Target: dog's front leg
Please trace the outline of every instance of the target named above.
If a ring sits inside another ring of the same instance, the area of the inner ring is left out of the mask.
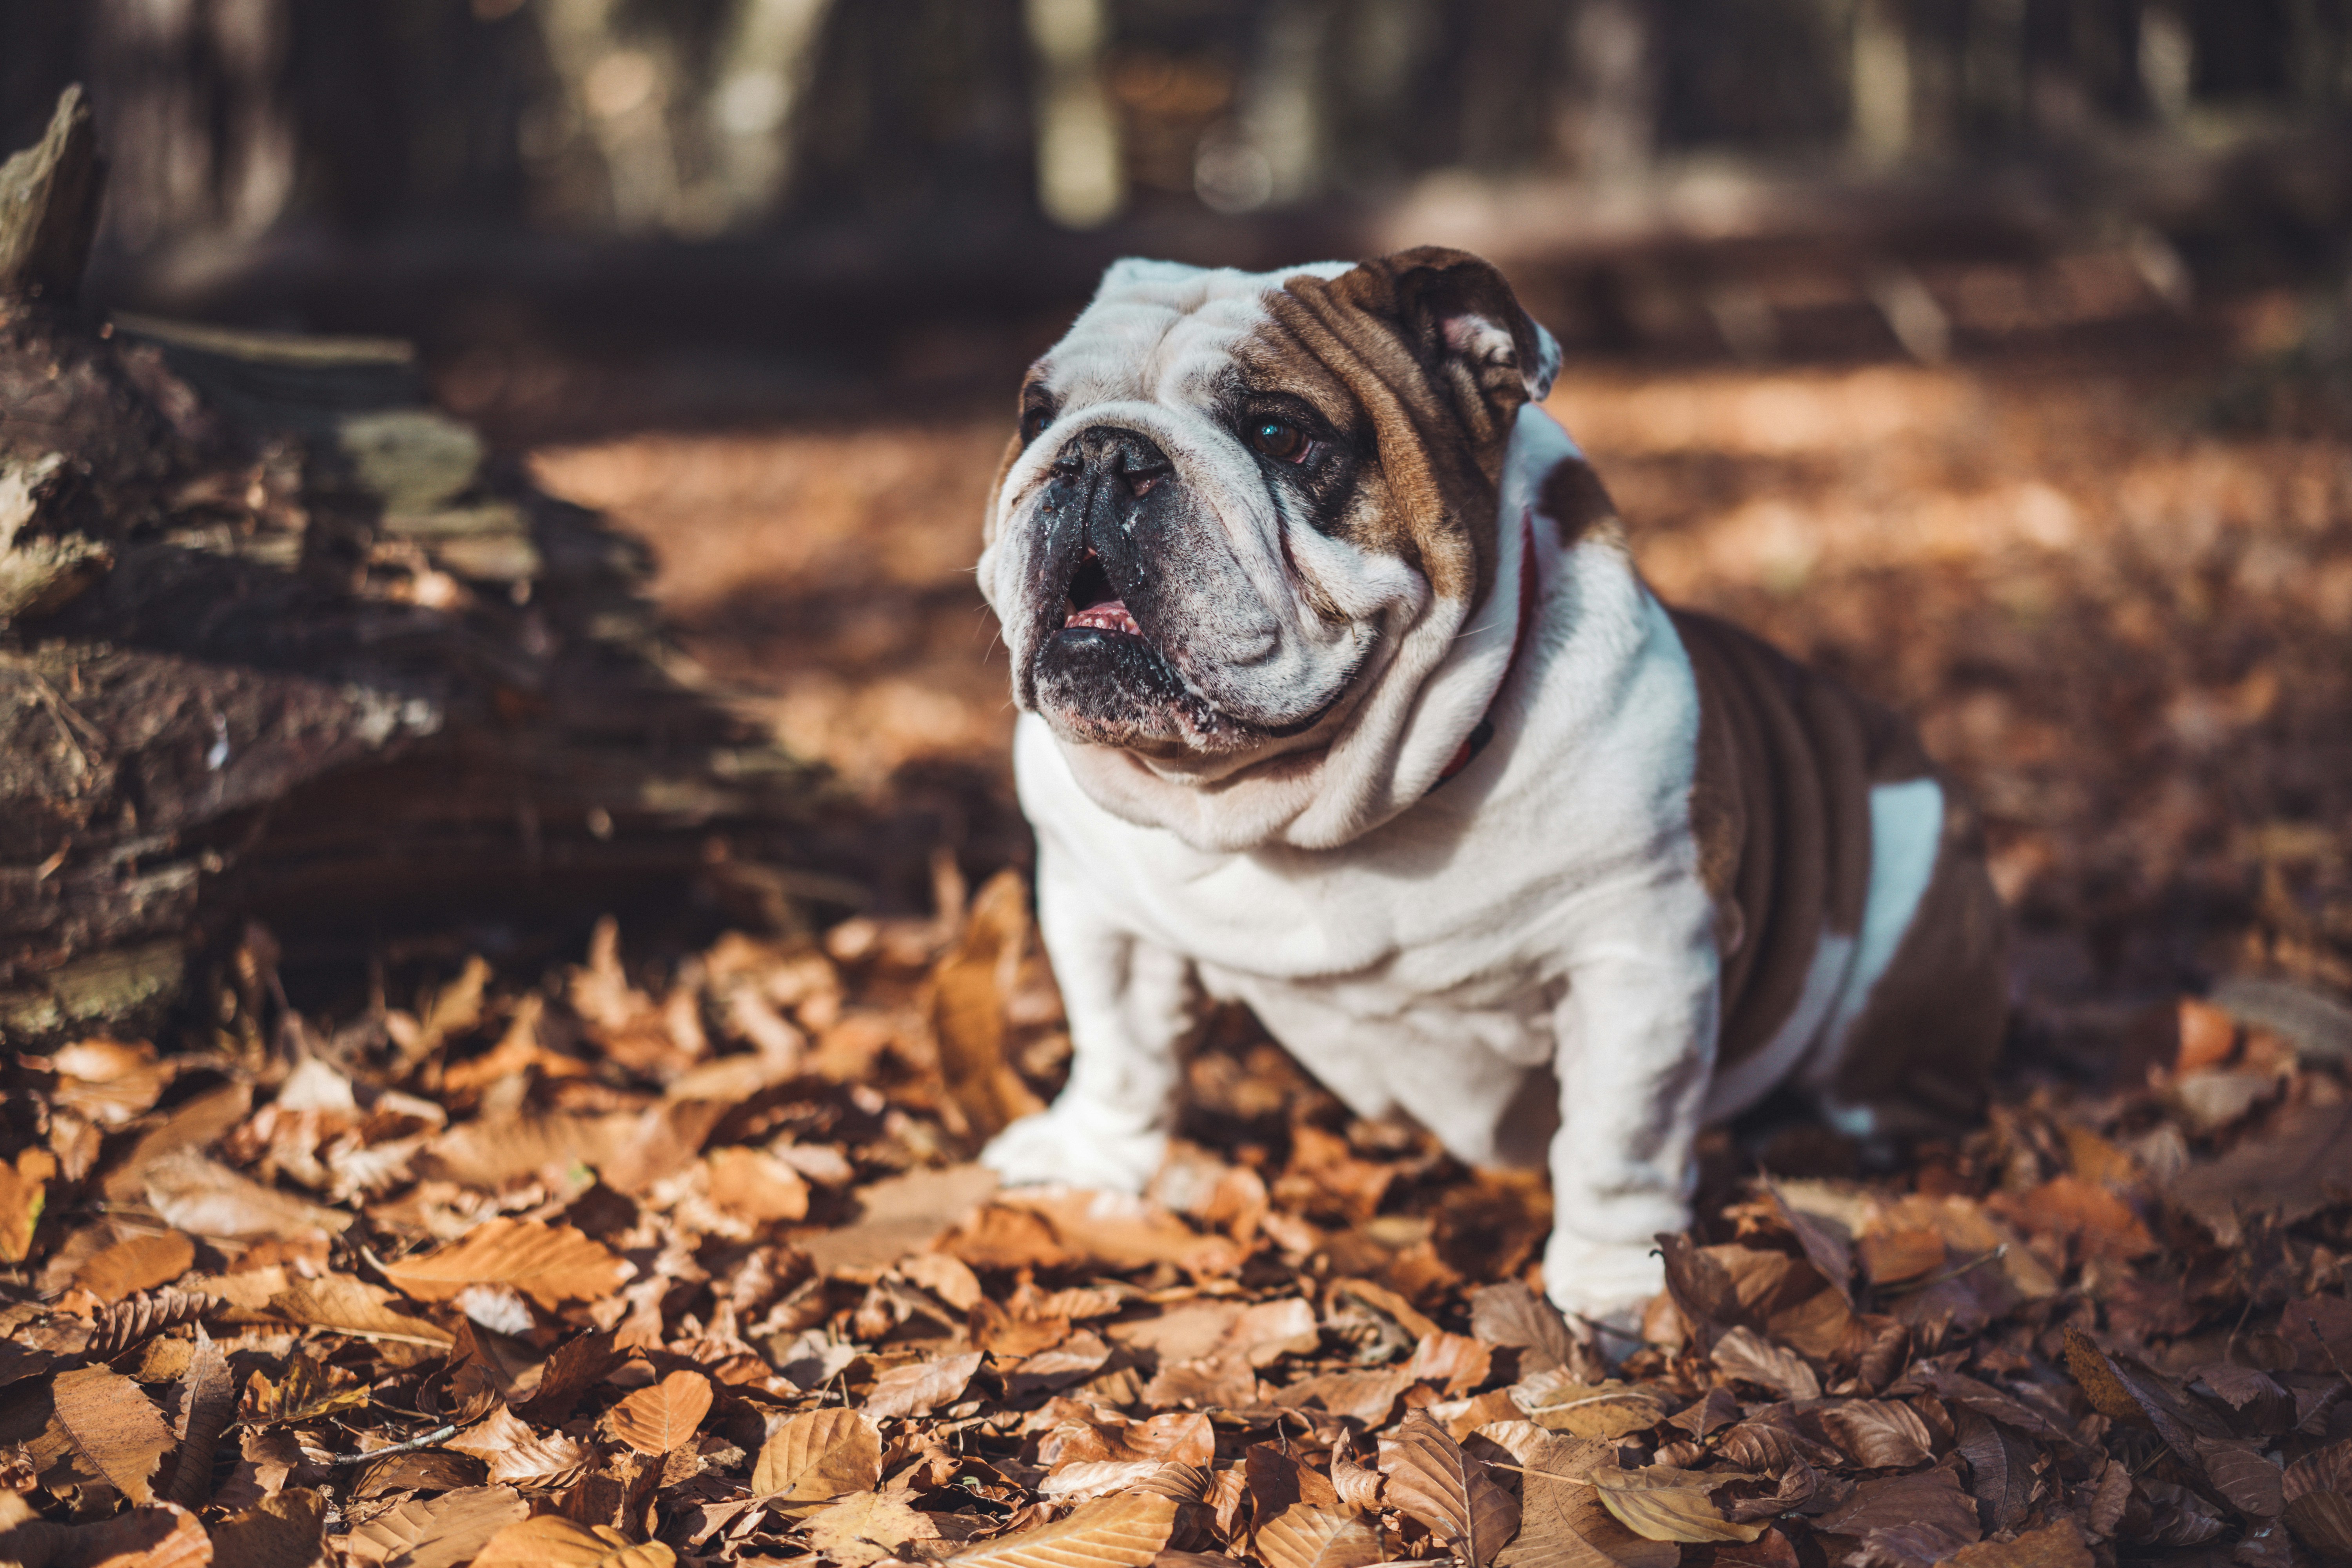
[[[1548,1292],[1558,1306],[1622,1330],[1636,1327],[1643,1304],[1664,1286],[1654,1237],[1685,1227],[1696,1175],[1693,1154],[1713,1058],[1717,1024],[1717,967],[1703,930],[1689,942],[1666,942],[1656,947],[1612,946],[1580,956],[1570,967],[1570,988],[1556,1015],[1561,1121],[1549,1151],[1556,1218],[1543,1262]],[[1657,931],[1655,910],[1623,930]]]
[[[1075,1053],[1068,1084],[1048,1110],[1014,1121],[986,1146],[980,1158],[1010,1184],[1057,1183],[1131,1193],[1141,1192],[1160,1168],[1173,1123],[1182,1071],[1178,1047],[1191,1026],[1197,989],[1190,962],[1161,946],[1114,928],[1082,889],[1055,876],[1059,857],[1047,850],[1040,867],[1040,929],[1064,1001]]]

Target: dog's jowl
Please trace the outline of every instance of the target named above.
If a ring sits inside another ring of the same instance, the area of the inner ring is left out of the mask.
[[[1008,1128],[983,1156],[1009,1179],[1140,1189],[1160,1163],[1182,1077],[1178,1054],[1203,995],[1245,1001],[1296,1058],[1362,1116],[1410,1115],[1467,1163],[1549,1165],[1557,1214],[1543,1275],[1561,1307],[1621,1322],[1661,1286],[1654,1237],[1686,1224],[1696,1130],[1790,1082],[1852,1132],[1896,1135],[1968,1117],[2000,1036],[2003,930],[1971,818],[1903,721],[1726,624],[1666,608],[1643,584],[1604,490],[1570,436],[1538,407],[1559,356],[1493,267],[1461,252],[1425,250],[1260,275],[1124,261],[1023,387],[1020,426],[991,500],[979,581],[1003,623],[1021,710],[1015,771],[1039,843],[1039,915],[1076,1046],[1070,1084],[1050,1110]]]

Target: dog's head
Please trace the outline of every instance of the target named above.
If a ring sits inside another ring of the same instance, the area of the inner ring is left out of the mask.
[[[1360,727],[1370,699],[1391,678],[1428,674],[1399,668],[1406,642],[1446,643],[1496,579],[1498,482],[1520,407],[1549,389],[1559,353],[1491,265],[1462,252],[1423,248],[1369,262],[1254,275],[1145,261],[1118,262],[1066,337],[1032,368],[1022,391],[1020,426],[992,499],[979,581],[1004,626],[1019,704],[1046,720],[1090,791],[1109,808],[1229,848],[1262,839],[1268,824],[1267,788],[1296,816],[1330,749]]]

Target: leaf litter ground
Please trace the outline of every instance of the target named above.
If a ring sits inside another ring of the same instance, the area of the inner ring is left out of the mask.
[[[2155,1560],[2267,1568],[2352,1556],[2352,1321],[2340,1261],[2352,1243],[2345,714],[2352,676],[2322,654],[2352,624],[2352,464],[2326,438],[2221,440],[2120,408],[2109,381],[1886,369],[1570,380],[1558,396],[1636,520],[1648,569],[1675,595],[1730,610],[1913,710],[1988,804],[2003,889],[2023,921],[2014,1066],[1984,1127],[1879,1170],[1801,1118],[1710,1135],[1695,1229],[1660,1241],[1670,1281],[1635,1342],[1595,1342],[1543,1304],[1533,1264],[1550,1217],[1540,1182],[1463,1170],[1409,1128],[1351,1120],[1237,1014],[1214,1017],[1192,1064],[1186,1136],[1145,1200],[993,1187],[970,1153],[1054,1089],[1068,1048],[1017,875],[967,891],[946,863],[929,917],[855,920],[798,942],[732,933],[682,962],[630,964],[609,921],[574,962],[541,975],[455,963],[415,993],[331,1020],[289,1009],[264,932],[241,949],[204,1038],[79,1044],[10,1064],[0,1174],[0,1559],[40,1564],[660,1564],[687,1562],[1313,1568],[1449,1558],[1483,1568],[2057,1568]],[[967,561],[965,484],[994,430],[945,431],[780,440],[793,472],[889,494],[798,500],[802,581],[879,569],[905,581],[834,587],[919,633],[915,667],[826,645],[800,650],[826,672],[779,721],[877,791],[920,755],[1000,756],[1001,676],[968,655]],[[640,443],[545,457],[542,475],[617,509],[717,470],[772,512],[756,440],[730,438],[729,465]],[[672,550],[691,573],[729,554],[723,528]],[[877,508],[919,549],[872,548]],[[937,663],[928,707],[898,689]]]

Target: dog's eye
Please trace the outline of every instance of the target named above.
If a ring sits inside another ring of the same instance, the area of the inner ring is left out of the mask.
[[[1266,416],[1251,419],[1244,426],[1244,439],[1255,451],[1280,460],[1297,462],[1303,457],[1308,443],[1305,433],[1293,424],[1276,417]]]
[[[1020,420],[1020,437],[1024,446],[1034,441],[1052,422],[1055,416],[1055,408],[1048,403],[1033,403],[1024,408]]]

